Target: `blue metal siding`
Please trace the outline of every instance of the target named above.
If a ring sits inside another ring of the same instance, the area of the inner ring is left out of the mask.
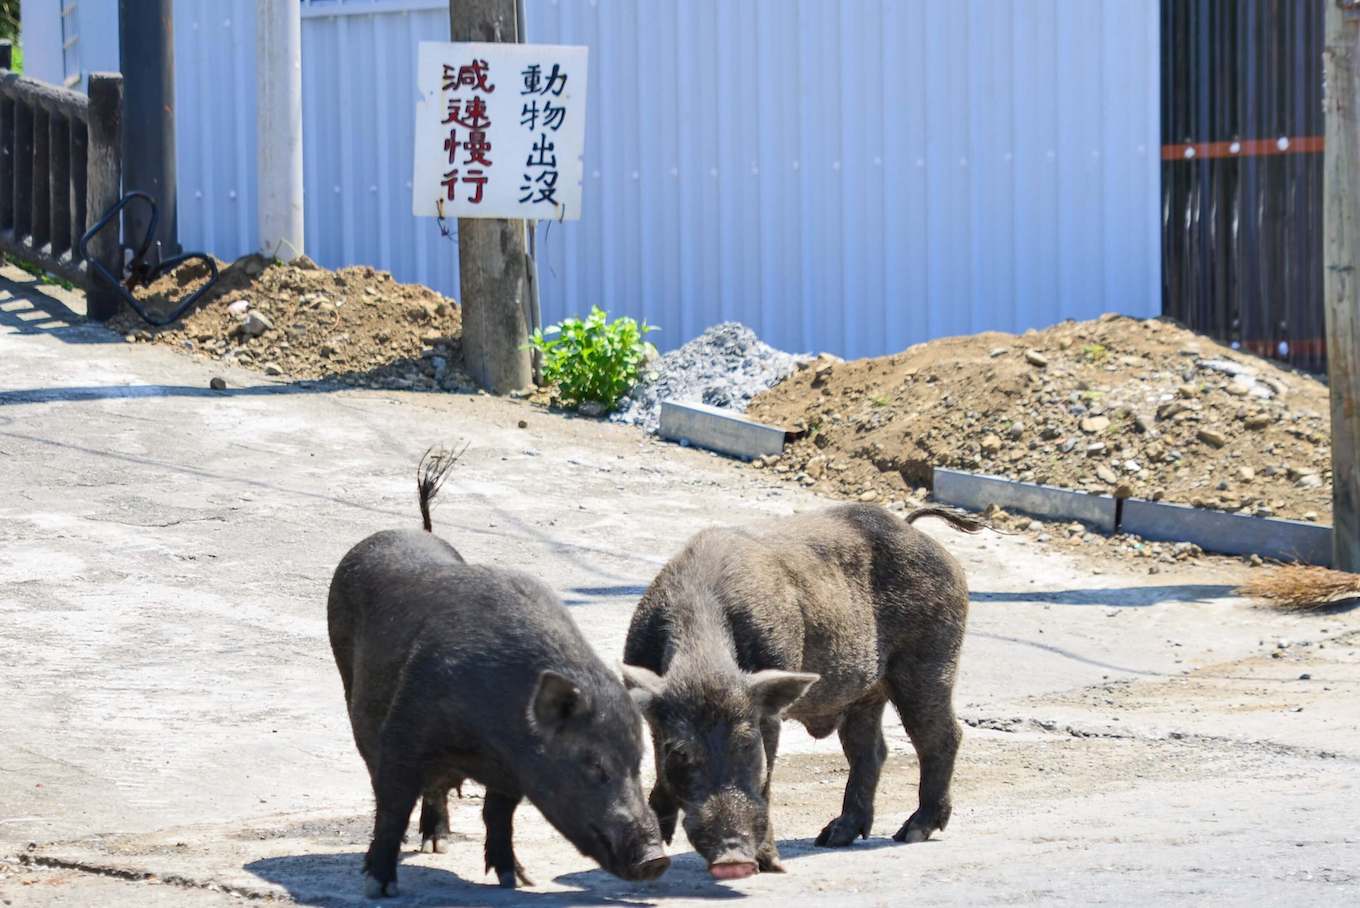
[[[710,0],[527,0],[530,39],[547,43],[587,42],[593,48],[584,221],[540,230],[544,318],[580,312],[594,302],[659,323],[665,347],[682,342],[718,319],[739,318],[780,347],[874,356],[930,337],[989,329],[1018,330],[1112,310],[1150,316],[1160,309],[1157,2],[962,1],[752,0],[719,4]]]
[[[591,46],[583,220],[538,227],[543,314],[548,322],[598,305],[660,324],[659,345],[672,348],[722,319],[741,319],[778,347],[862,356],[890,352],[931,337],[990,329],[1017,331],[1112,310],[1147,316],[1160,312],[1159,0],[526,0],[530,41]],[[457,296],[456,248],[432,224],[409,216],[416,45],[448,37],[446,0],[304,0],[303,53],[307,252],[324,265],[370,264]],[[254,8],[248,0],[176,0],[181,233],[184,244],[230,258],[255,247]]]

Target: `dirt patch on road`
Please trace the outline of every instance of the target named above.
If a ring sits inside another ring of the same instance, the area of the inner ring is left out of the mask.
[[[835,495],[866,500],[893,500],[929,483],[931,467],[947,467],[1118,496],[1170,501],[1249,514],[1326,521],[1330,519],[1330,444],[1327,387],[1317,379],[1220,344],[1166,321],[1107,316],[1095,321],[1069,322],[1019,336],[993,332],[921,343],[893,356],[847,362],[820,358],[755,400],[747,412],[756,419],[805,431],[770,467],[788,479]]]
[[[289,264],[272,263],[255,254],[221,266],[221,277],[194,310],[165,328],[150,327],[126,307],[110,324],[131,341],[161,343],[272,375],[300,379],[330,379],[357,386],[389,388],[472,390],[472,383],[461,370],[460,309],[454,301],[426,287],[397,283],[389,273],[366,267],[326,270],[302,257]],[[135,292],[150,310],[163,312],[205,283],[208,270],[199,262],[189,262]]]

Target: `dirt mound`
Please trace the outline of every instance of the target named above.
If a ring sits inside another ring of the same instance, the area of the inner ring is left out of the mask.
[[[754,400],[748,412],[755,419],[806,431],[773,466],[789,478],[834,494],[868,500],[893,501],[928,483],[932,466],[949,467],[1094,492],[1177,502],[1256,515],[1328,521],[1330,517],[1329,391],[1319,380],[1222,345],[1165,320],[1144,320],[1108,315],[1092,322],[1069,322],[1021,336],[991,333],[932,341],[883,358],[844,362],[822,357]]]
[[[332,270],[321,269],[304,256],[285,266],[252,254],[222,268],[219,280],[190,313],[168,327],[152,328],[125,307],[110,325],[131,340],[164,343],[274,375],[303,379],[333,379],[349,384],[388,388],[470,390],[474,385],[461,370],[460,311],[455,302],[424,286],[399,284],[387,273],[363,266]],[[135,292],[152,312],[164,312],[207,281],[207,269],[199,262],[189,262]]]

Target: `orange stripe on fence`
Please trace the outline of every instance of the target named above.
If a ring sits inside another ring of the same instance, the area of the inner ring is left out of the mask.
[[[1324,148],[1324,136],[1301,136],[1270,139],[1237,140],[1216,142],[1163,145],[1161,155],[1164,161],[1264,156],[1291,154],[1320,153]]]

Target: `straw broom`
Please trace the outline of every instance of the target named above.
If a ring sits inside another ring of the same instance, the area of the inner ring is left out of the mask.
[[[1288,610],[1304,611],[1324,608],[1340,599],[1360,596],[1360,575],[1313,566],[1289,565],[1272,569],[1236,589],[1238,595],[1258,600],[1270,606]]]

